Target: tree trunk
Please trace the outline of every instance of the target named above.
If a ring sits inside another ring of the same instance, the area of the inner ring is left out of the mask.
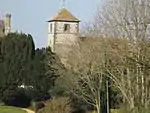
[[[98,105],[96,105],[97,113],[100,113],[100,104]]]
[[[144,78],[143,73],[141,73],[142,76],[141,79],[142,84],[141,82],[142,86],[141,85],[142,89],[141,92],[142,90],[142,95],[141,100],[142,106],[144,103]]]
[[[133,109],[134,107],[134,98],[132,97],[131,99],[130,108]]]
[[[108,85],[108,79],[106,82],[107,94],[107,113],[109,113],[109,89],[108,87],[109,83]]]

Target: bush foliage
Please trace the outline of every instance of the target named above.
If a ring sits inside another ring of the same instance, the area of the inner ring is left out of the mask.
[[[46,105],[45,108],[41,109],[38,113],[71,113],[71,108],[70,104],[69,99],[65,97],[60,97],[62,98],[58,98],[50,100]]]

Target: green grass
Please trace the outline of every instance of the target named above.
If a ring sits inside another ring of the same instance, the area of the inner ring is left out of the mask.
[[[19,108],[6,106],[0,106],[0,113],[27,113],[25,111]]]
[[[111,111],[110,109],[111,113],[120,113],[120,110],[118,109],[111,109]]]

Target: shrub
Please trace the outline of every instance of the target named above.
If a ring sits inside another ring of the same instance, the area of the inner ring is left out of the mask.
[[[3,96],[2,100],[6,105],[13,106],[22,107],[26,107],[30,106],[30,102],[31,100],[26,94],[24,89],[19,89],[15,88],[17,89],[8,89],[3,92]]]
[[[43,109],[39,110],[39,112],[37,113],[71,113],[71,109],[69,99],[65,97],[61,97],[63,98],[58,98],[50,100]]]
[[[44,107],[45,107],[44,103],[42,102],[32,102],[33,110],[34,108],[35,113],[37,113],[37,111],[43,108]]]
[[[0,106],[6,105],[4,103],[4,101],[3,103],[0,99]]]
[[[75,113],[86,113],[86,111],[91,110],[93,110],[93,108],[82,100],[82,99],[77,98],[73,96],[71,96],[70,100],[71,98],[71,102],[72,112]]]

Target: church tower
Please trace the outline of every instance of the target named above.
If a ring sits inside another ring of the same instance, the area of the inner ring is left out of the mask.
[[[64,52],[65,51],[63,50],[68,51],[70,45],[73,43],[78,39],[79,35],[79,23],[80,21],[69,12],[66,8],[62,7],[55,16],[54,16],[48,20],[48,38],[47,47],[51,47],[52,51],[56,53]]]

